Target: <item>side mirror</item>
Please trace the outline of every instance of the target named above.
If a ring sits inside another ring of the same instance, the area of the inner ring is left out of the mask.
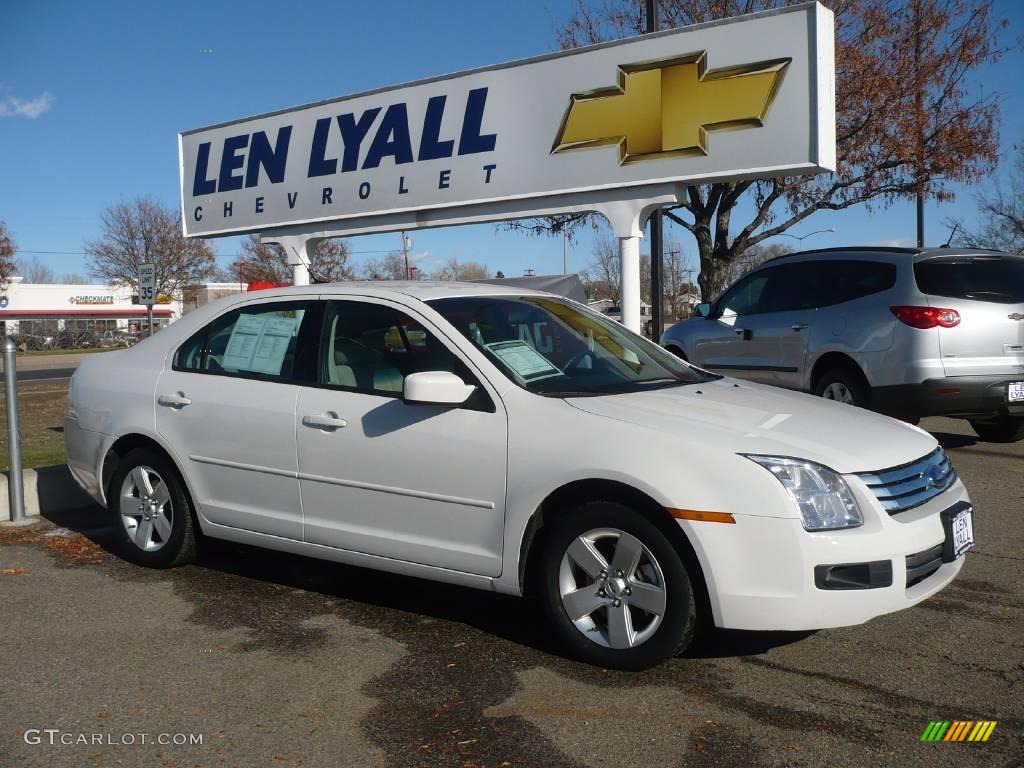
[[[464,403],[475,390],[475,386],[466,384],[456,374],[446,371],[429,371],[410,374],[404,378],[403,391],[404,402],[411,403],[446,405],[459,405]]]
[[[709,303],[702,303],[696,306],[695,313],[696,315],[703,318],[708,318],[711,313],[712,305]]]

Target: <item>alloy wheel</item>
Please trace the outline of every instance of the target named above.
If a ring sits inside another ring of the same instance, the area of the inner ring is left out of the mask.
[[[635,536],[615,528],[592,529],[573,539],[561,559],[558,580],[562,606],[570,620],[584,636],[601,646],[618,649],[627,649],[641,645],[655,634],[664,617],[667,601],[665,577],[659,564],[650,549]]]
[[[130,540],[142,551],[153,552],[160,550],[169,540],[173,529],[173,510],[168,486],[159,473],[149,466],[135,466],[125,477],[121,487],[119,509],[121,520]]]
[[[852,393],[848,386],[841,382],[832,382],[826,386],[822,394],[823,398],[849,404],[854,404],[854,398]]]

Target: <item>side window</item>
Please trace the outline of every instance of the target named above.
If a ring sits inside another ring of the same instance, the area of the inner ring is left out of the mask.
[[[764,311],[761,304],[763,296],[771,274],[775,270],[769,269],[757,272],[742,279],[724,294],[717,303],[716,309],[719,316],[740,316],[754,314]]]
[[[765,292],[762,303],[764,312],[779,312],[815,308],[821,305],[821,294],[824,262],[805,262],[782,265],[771,270],[771,278]]]
[[[486,393],[464,363],[420,323],[397,309],[383,305],[353,301],[331,301],[326,311],[321,342],[319,383],[326,386],[352,389],[370,394],[402,396],[404,377],[413,373],[431,371],[447,371],[457,375],[468,384],[477,385],[477,390],[465,406],[485,410],[493,410]]]
[[[185,342],[177,351],[174,362],[174,370],[236,376],[290,380],[301,378],[302,362],[315,358],[315,349],[303,349],[299,347],[300,330],[310,311],[309,301],[290,301],[257,304],[238,308],[219,317]]]

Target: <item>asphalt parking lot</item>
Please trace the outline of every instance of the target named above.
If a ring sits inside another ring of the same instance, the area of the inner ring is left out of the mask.
[[[932,418],[925,422],[949,450],[976,503],[976,544],[958,581],[920,606],[855,627],[807,634],[719,632],[695,652],[645,673],[615,673],[565,660],[551,647],[530,602],[232,545],[208,543],[198,565],[163,572],[145,571],[109,554],[107,521],[99,509],[73,513],[26,528],[0,528],[0,766],[494,766],[908,766],[1024,766],[1024,443],[1010,446],[976,442],[962,423]],[[931,720],[995,720],[999,723],[986,743],[921,743],[920,736]],[[203,743],[173,744],[179,736]]]

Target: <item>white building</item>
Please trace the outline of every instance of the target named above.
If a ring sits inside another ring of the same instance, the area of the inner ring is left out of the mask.
[[[0,291],[0,329],[5,334],[27,334],[51,336],[64,329],[75,331],[92,330],[99,334],[107,330],[128,331],[141,328],[147,316],[146,307],[133,303],[133,289],[129,287],[89,284],[39,284],[25,283],[21,277],[11,277],[7,286]],[[182,302],[166,297],[166,301],[153,307],[154,325],[161,326],[180,318],[182,313]]]

